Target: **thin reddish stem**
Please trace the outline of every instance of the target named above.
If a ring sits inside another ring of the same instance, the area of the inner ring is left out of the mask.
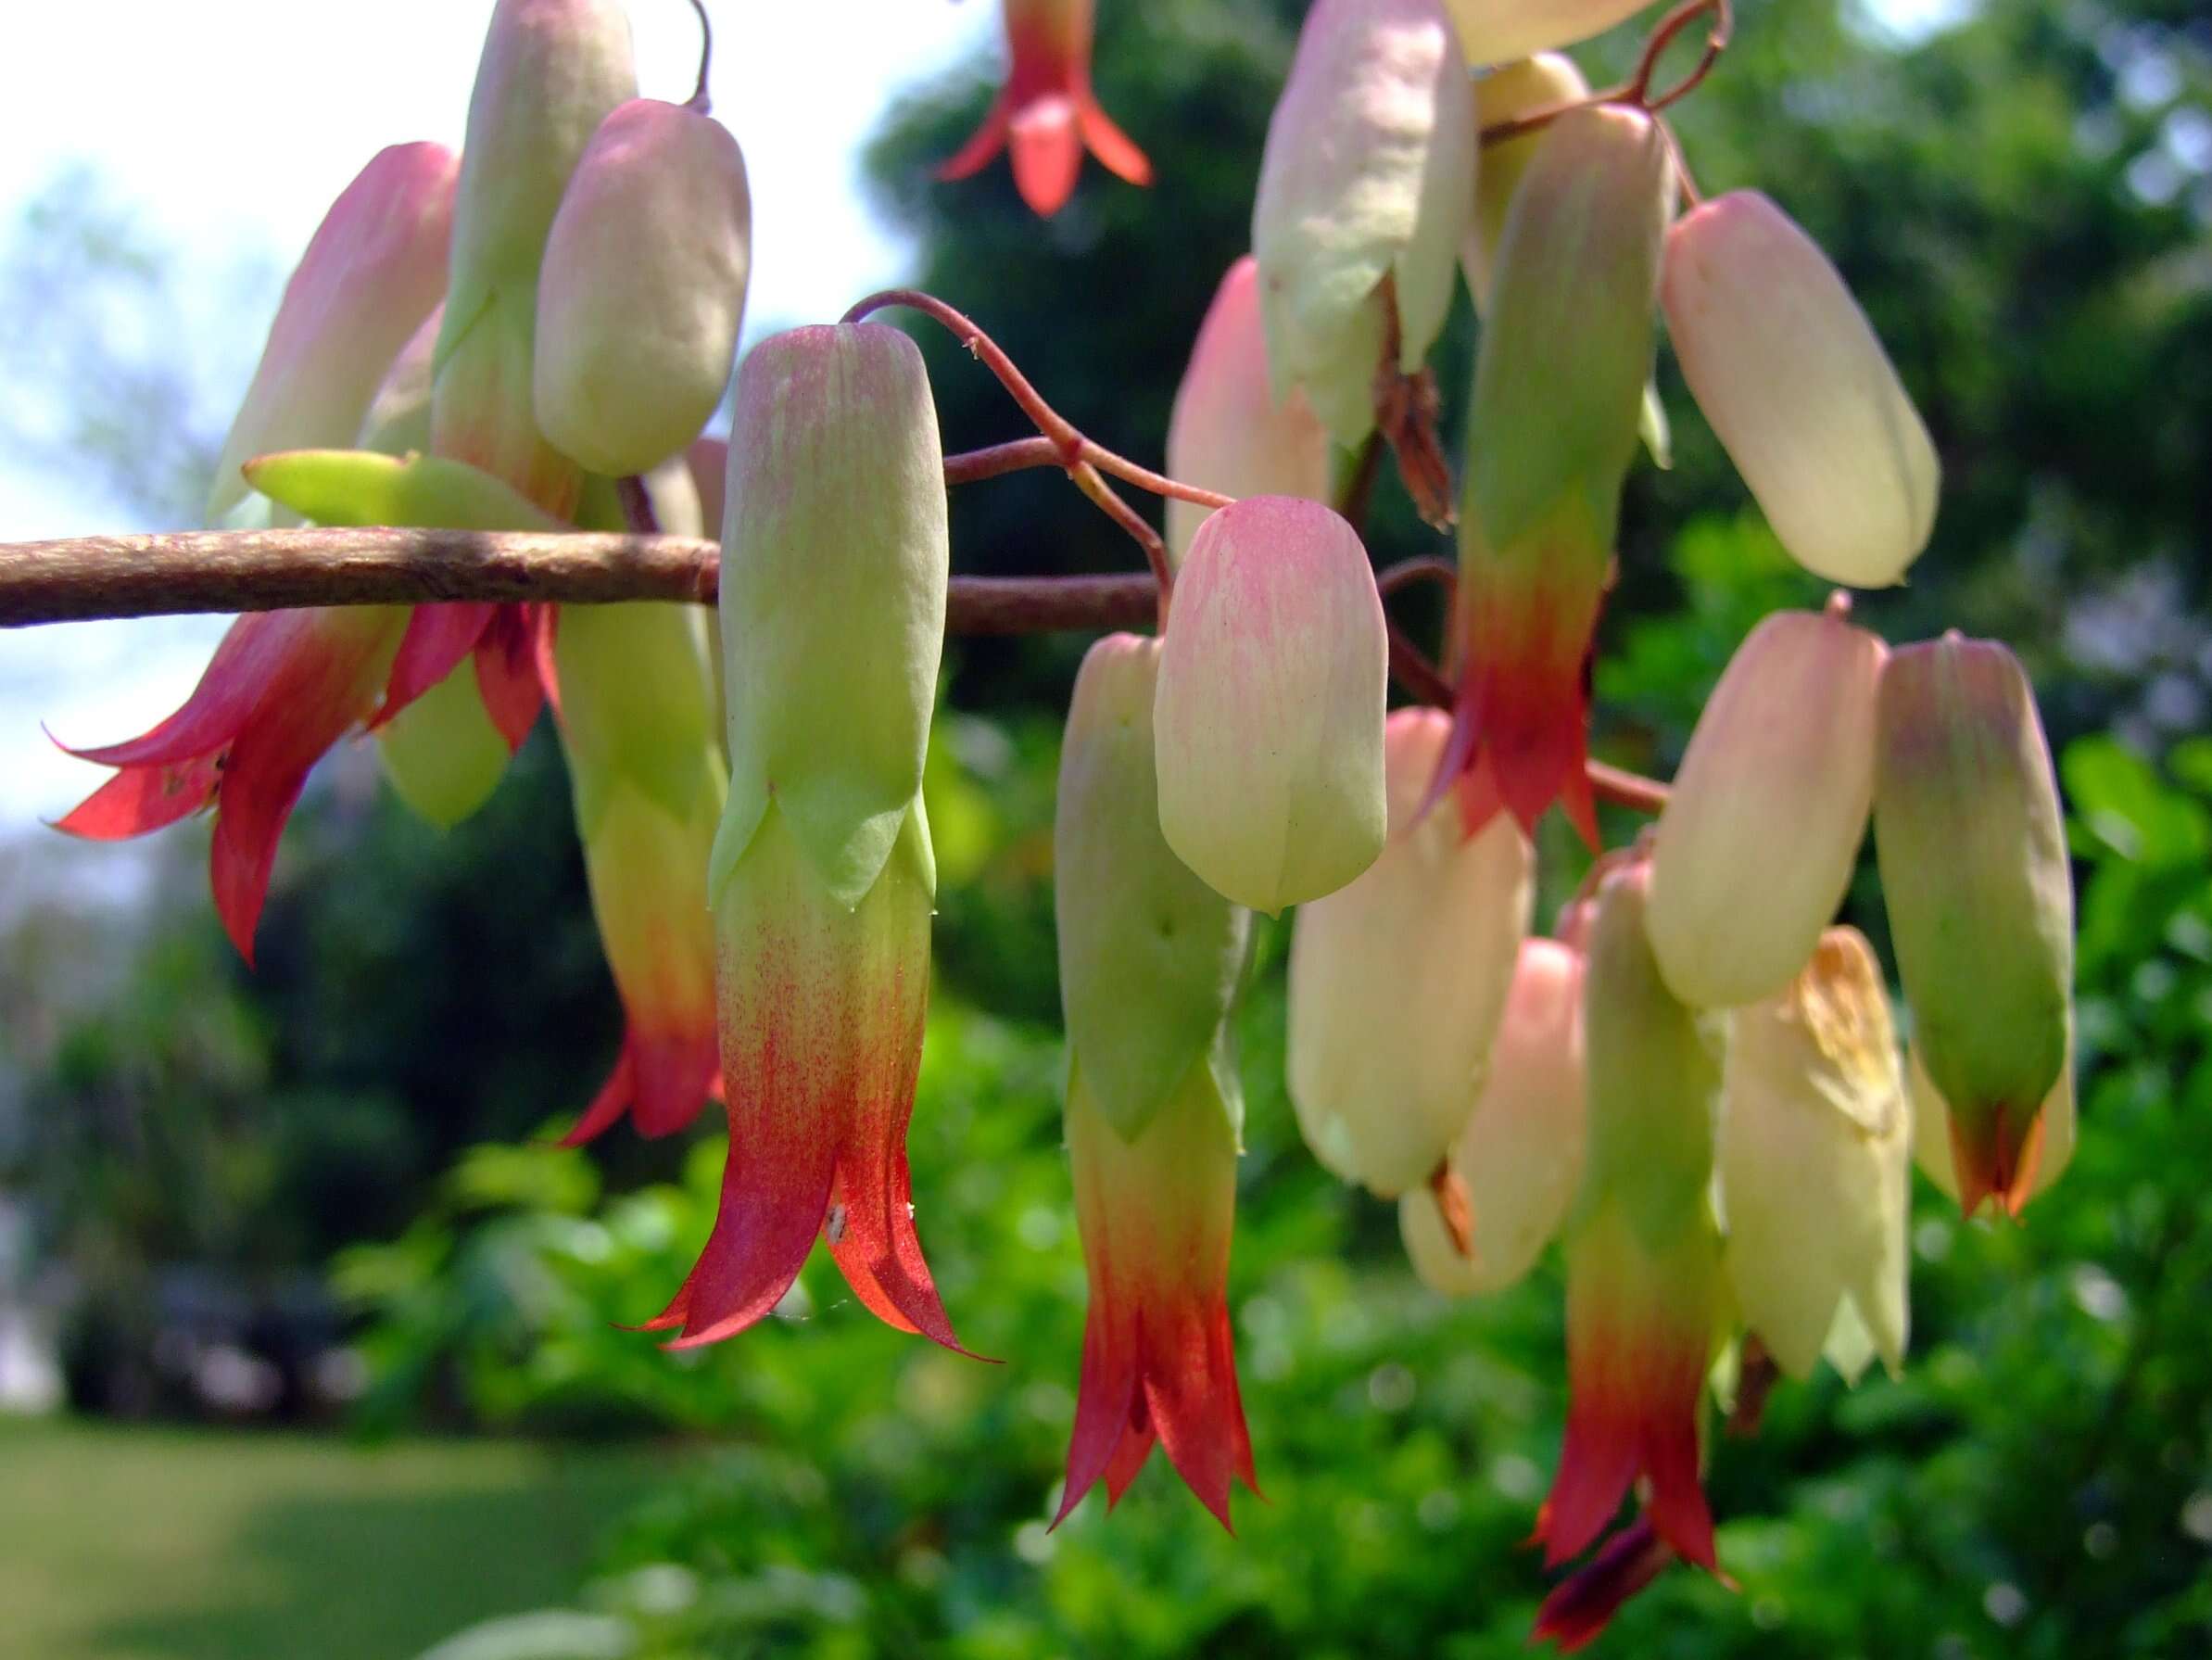
[[[1487,148],[1539,131],[1563,116],[1580,109],[1608,105],[1625,105],[1655,115],[1688,95],[1703,82],[1729,44],[1734,23],[1731,0],[1683,0],[1652,29],[1629,80],[1617,86],[1484,127],[1479,135],[1480,146]],[[1679,82],[1654,95],[1650,86],[1664,54],[1688,27],[1704,16],[1712,19],[1700,59]],[[1681,170],[1688,194],[1696,200],[1696,191],[1686,166]]]
[[[1050,439],[1041,437],[1012,441],[944,457],[943,473],[948,488],[992,478],[1022,470],[1061,465],[1059,451]]]

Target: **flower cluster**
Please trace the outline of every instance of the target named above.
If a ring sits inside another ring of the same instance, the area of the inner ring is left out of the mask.
[[[1098,640],[1075,680],[1058,776],[1055,872],[1068,1150],[1091,1292],[1059,1521],[1101,1480],[1118,1500],[1155,1445],[1225,1526],[1233,1480],[1256,1488],[1227,1293],[1244,1102],[1230,1033],[1261,921],[1291,909],[1286,1083],[1305,1142],[1329,1172],[1395,1203],[1414,1272],[1448,1296],[1498,1291],[1562,1241],[1569,1389],[1563,1449],[1536,1533],[1561,1580],[1537,1629],[1573,1648],[1674,1559],[1721,1571],[1703,1482],[1713,1408],[1758,1373],[1902,1364],[1911,1159],[1965,1207],[2015,1214],[2058,1174],[2073,1146],[2070,875],[2050,760],[2025,672],[2003,645],[1949,637],[1892,648],[1855,622],[1849,597],[1761,622],[1713,689],[1654,827],[1609,851],[1588,752],[1590,665],[1626,478],[1669,442],[1653,374],[1662,325],[1692,394],[1783,546],[1810,573],[1852,588],[1893,586],[1932,538],[1940,469],[1929,436],[1843,280],[1805,234],[1756,192],[1699,199],[1650,77],[1596,95],[1558,50],[1637,9],[1613,0],[1314,0],[1267,138],[1246,257],[1223,276],[1173,408],[1158,634]],[[718,1096],[730,1121],[722,1203],[694,1269],[651,1326],[677,1347],[724,1339],[770,1313],[821,1238],[862,1304],[893,1326],[961,1349],[922,1250],[904,1147],[926,1029],[936,870],[921,790],[951,581],[945,460],[919,350],[863,313],[762,340],[738,372],[727,444],[699,436],[731,378],[750,251],[744,162],[704,108],[637,97],[623,14],[610,0],[499,0],[459,159],[430,145],[386,150],[336,202],[288,288],[209,508],[339,526],[722,528],[718,656],[685,607],[443,605],[272,614],[238,622],[185,707],[138,740],[83,754],[120,769],[62,828],[116,837],[213,808],[216,905],[247,952],[280,830],[311,764],[350,729],[375,730],[398,792],[440,823],[480,804],[544,701],[554,705],[602,938],[629,1020],[620,1061],[574,1132],[673,1133]],[[943,169],[958,179],[1008,147],[1020,194],[1042,215],[1069,198],[1085,146],[1124,179],[1150,171],[1090,92],[1090,0],[1005,0],[1011,74],[981,133]],[[1384,444],[1428,518],[1457,526],[1456,593],[1440,669],[1393,635],[1346,480]],[[1481,319],[1462,466],[1442,454],[1428,357],[1463,280]],[[1536,935],[1537,823],[1556,805],[1597,856],[1548,936]],[[1866,937],[1839,922],[1870,824],[1907,1021]],[[1047,429],[1054,460],[1103,496],[1080,435]],[[1420,704],[1388,711],[1389,671],[1411,653]],[[1646,54],[1709,8],[1688,0]]]

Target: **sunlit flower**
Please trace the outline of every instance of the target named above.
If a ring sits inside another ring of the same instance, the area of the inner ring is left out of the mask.
[[[1456,24],[1469,65],[1502,64],[1538,52],[1571,44],[1599,34],[1650,6],[1654,0],[1444,0]]]
[[[1989,1197],[2016,1214],[2034,1188],[2036,1129],[2042,1105],[2066,1071],[2073,975],[2073,898],[2070,867],[2049,750],[2025,673],[2004,646],[1953,635],[1896,650],[1884,669],[1880,684],[1875,823],[1885,902],[1913,1026],[1913,1045],[1928,1082],[1948,1107],[1960,1202],[1969,1216]]]
[[[976,133],[938,170],[941,180],[961,180],[977,173],[1004,149],[1009,152],[1018,189],[1027,206],[1042,217],[1054,216],[1073,195],[1085,148],[1117,176],[1140,186],[1151,183],[1151,166],[1144,152],[1106,116],[1091,89],[1091,63],[1093,32],[1093,0],[1004,0],[1004,19],[1010,63],[1006,81]]]
[[[1216,513],[1199,527],[1176,589],[1161,662],[1155,714],[1161,828],[1176,855],[1225,896],[1268,913],[1336,891],[1371,866],[1383,848],[1387,825],[1383,750],[1388,646],[1381,602],[1365,549],[1349,525],[1324,505],[1289,497],[1251,497]]]
[[[1390,716],[1385,735],[1389,842],[1374,864],[1347,886],[1299,907],[1288,974],[1287,1085],[1306,1142],[1325,1168],[1387,1198],[1417,1188],[1429,1179],[1465,1124],[1483,1087],[1533,900],[1534,853],[1515,824],[1502,818],[1470,837],[1453,812],[1422,810],[1451,729],[1448,716],[1432,708],[1408,708]]]
[[[1321,501],[1330,499],[1332,467],[1330,438],[1300,390],[1294,387],[1279,399],[1270,384],[1259,302],[1258,267],[1248,255],[1229,268],[1207,312],[1172,407],[1166,445],[1168,473],[1183,482],[1231,496],[1287,495]],[[1166,530],[1171,559],[1180,566],[1198,526],[1212,510],[1172,497],[1166,503]]]

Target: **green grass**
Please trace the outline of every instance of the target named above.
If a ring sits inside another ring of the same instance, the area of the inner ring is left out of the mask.
[[[19,1660],[402,1660],[474,1620],[569,1600],[604,1528],[665,1474],[664,1460],[641,1451],[417,1440],[365,1449],[332,1438],[0,1420],[0,1656]]]

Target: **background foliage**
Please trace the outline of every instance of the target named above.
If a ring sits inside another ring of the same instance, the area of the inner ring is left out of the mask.
[[[188,844],[143,937],[63,1013],[24,991],[92,925],[48,907],[6,940],[23,1106],[0,1156],[36,1204],[43,1248],[81,1279],[78,1388],[84,1405],[145,1412],[166,1400],[136,1342],[181,1264],[278,1307],[324,1263],[370,1366],[359,1426],[673,1440],[681,1472],[610,1527],[576,1607],[458,1639],[444,1659],[578,1655],[1518,1653],[1544,1581],[1523,1540],[1556,1452],[1563,1403],[1557,1266],[1506,1298],[1452,1306],[1410,1281],[1389,1209],[1335,1187],[1300,1149],[1281,1086],[1280,927],[1242,1020],[1250,1109],[1232,1287],[1247,1407],[1266,1492],[1224,1537],[1157,1462],[1109,1523],[1098,1501],[1048,1536],[1080,1345],[1083,1284],[1059,1141],[1049,831],[1056,722],[1081,640],[958,643],[929,783],[944,885],[932,1031],[912,1145],[920,1228],[964,1338],[1008,1364],[981,1368],[881,1329],[818,1261],[782,1318],[734,1343],[676,1358],[620,1329],[661,1304],[706,1234],[721,1149],[709,1125],[686,1147],[613,1136],[584,1156],[543,1147],[613,1052],[617,1014],[590,932],[557,755],[542,732],[485,814],[442,838],[410,821],[355,764],[312,797],[288,840],[253,977],[222,951]],[[1758,1439],[1719,1444],[1711,1484],[1738,1595],[1677,1572],[1628,1611],[1611,1645],[1657,1654],[2172,1655],[2212,1646],[2212,1364],[2200,1312],[2212,1274],[2212,775],[2203,545],[2212,492],[2212,28],[2170,0],[1987,0],[1909,50],[1868,12],[1833,0],[1746,0],[1734,49],[1678,123],[1702,186],[1768,189],[1841,264],[1928,414],[1947,466],[1943,518],[1911,588],[1867,600],[1861,615],[1896,640],[1951,626],[2009,637],[2035,668],[2062,764],[2081,884],[2082,1151],[2023,1230],[1964,1223],[1924,1186],[1915,1231],[1915,1351],[1903,1380],[1782,1387]],[[1155,456],[1189,340],[1220,272],[1244,247],[1262,133],[1301,7],[1282,0],[1102,7],[1101,97],[1158,166],[1145,194],[1093,176],[1055,222],[1030,218],[1001,169],[957,187],[928,180],[983,108],[980,80],[917,99],[882,133],[872,164],[882,204],[919,236],[921,284],[971,311],[1068,414],[1108,445]],[[1679,464],[1636,478],[1599,679],[1602,751],[1663,772],[1719,667],[1757,615],[1820,592],[1781,558],[1665,364]],[[1055,477],[1030,474],[961,490],[953,506],[958,567],[998,572],[1122,568],[1133,551]],[[1019,417],[979,367],[923,331],[949,445],[1018,437]],[[1438,549],[1390,487],[1371,526],[1378,561]],[[1435,360],[1456,404],[1473,327],[1460,315]],[[1564,841],[1546,846],[1556,882],[1577,874]]]

